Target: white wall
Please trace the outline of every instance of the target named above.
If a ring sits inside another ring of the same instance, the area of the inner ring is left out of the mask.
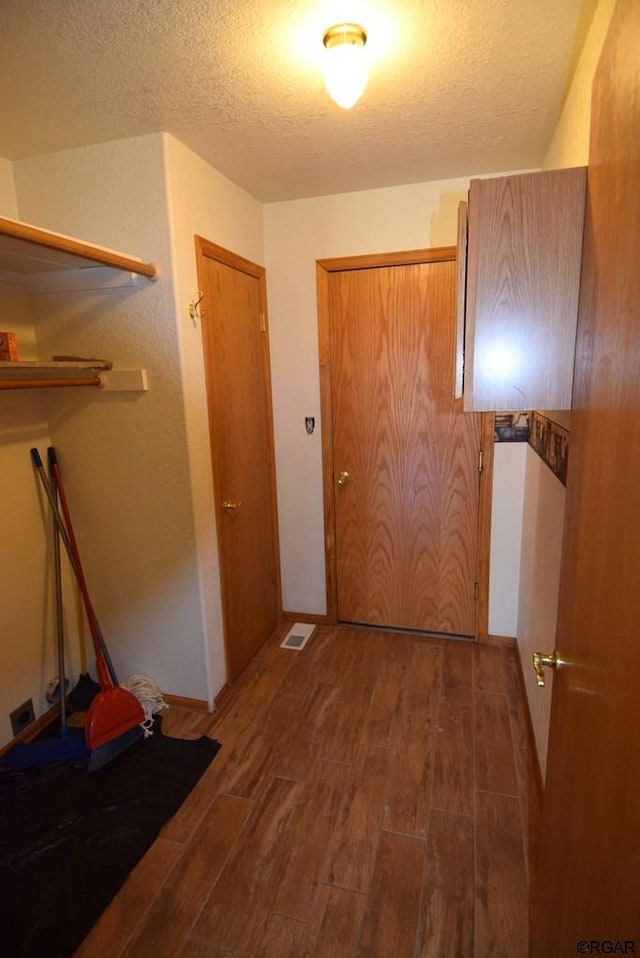
[[[532,651],[551,651],[555,645],[556,624],[565,500],[565,488],[530,448],[527,455],[518,620],[518,637],[527,694],[542,774],[545,774],[552,682],[550,670],[545,688],[537,688],[531,666]],[[544,162],[544,168],[563,168],[588,164],[592,81],[616,0],[600,0],[575,71],[561,115]],[[570,428],[570,417],[565,413],[545,413],[566,428]]]
[[[528,447],[526,443],[507,443],[494,444],[494,460],[490,555],[489,633],[493,635],[513,637],[518,634],[518,606],[521,574],[520,565],[523,513],[525,497],[525,472]]]
[[[105,394],[76,391],[48,393],[46,402],[53,441],[58,448],[94,604],[121,679],[134,672],[148,673],[165,691],[206,700],[209,694],[182,391],[182,371],[175,315],[163,136],[154,135],[17,161],[14,168],[20,219],[131,253],[159,264],[162,278],[154,284],[142,279],[134,288],[116,292],[50,295],[36,298],[41,359],[55,351],[107,357],[119,368],[143,367],[149,372],[149,392],[144,394]],[[32,484],[31,466],[26,461],[19,464],[22,482]]]
[[[197,291],[195,232],[261,264],[264,260],[262,205],[229,182],[172,137],[159,134],[0,165],[0,197],[7,215],[140,256],[159,265],[162,277],[154,284],[140,278],[132,288],[105,292],[57,292],[27,297],[21,289],[5,290],[4,297],[13,296],[6,314],[16,316],[16,296],[28,312],[18,332],[24,359],[29,342],[33,358],[46,358],[56,352],[107,357],[119,368],[147,368],[150,389],[146,394],[102,394],[83,391],[5,394],[1,398],[7,412],[0,435],[0,453],[9,490],[22,496],[13,518],[23,526],[19,560],[5,549],[2,558],[12,601],[4,604],[3,634],[17,636],[7,647],[7,672],[15,681],[6,702],[0,701],[2,716],[31,694],[38,712],[45,706],[41,690],[56,671],[50,630],[50,556],[27,449],[36,442],[44,452],[51,436],[60,456],[94,603],[120,678],[137,671],[147,673],[167,692],[211,701],[226,681],[200,323],[191,321],[187,310]],[[69,660],[77,672],[77,618],[72,588],[64,597]],[[29,615],[20,616],[20,605],[35,588],[49,603],[31,602]],[[0,728],[3,741],[10,732]]]
[[[47,446],[50,440],[47,412],[40,392],[21,391],[11,392],[3,391],[0,396],[0,471],[3,504],[2,531],[3,547],[0,551],[0,580],[2,584],[2,601],[0,605],[0,676],[0,745],[12,737],[9,713],[31,697],[37,716],[47,707],[44,695],[46,684],[57,672],[53,623],[52,582],[45,570],[51,567],[49,523],[30,464],[29,449],[35,445]],[[2,328],[16,333],[21,359],[36,359],[35,337],[31,304],[22,287],[8,282],[0,282],[0,309],[3,319]]]
[[[543,166],[552,169],[586,165],[588,161],[591,109],[591,90],[593,78],[613,12],[616,0],[600,0],[597,7],[571,82],[562,112],[547,152]]]
[[[15,219],[18,217],[18,209],[12,162],[6,159],[0,157],[0,216]]]
[[[265,239],[268,285],[281,555],[284,610],[321,614],[326,612],[321,440],[315,259],[456,244],[457,203],[466,196],[469,182],[467,178],[269,204],[265,208]],[[311,437],[305,432],[305,416],[316,417],[316,431]]]
[[[48,420],[41,395],[26,392],[0,394],[0,472],[4,505],[2,530],[5,547],[0,552],[0,580],[3,584],[3,600],[0,604],[0,675],[0,744],[12,736],[8,714],[27,699],[32,698],[36,715],[47,707],[43,692],[48,680],[56,673],[50,578],[43,573],[48,550],[48,533],[46,516],[41,509],[34,477],[24,482],[24,467],[29,461],[29,449],[36,443],[49,444]],[[32,306],[22,287],[10,282],[0,282],[1,328],[16,333],[22,360],[36,358],[36,348]],[[0,216],[15,219],[19,216],[12,163],[0,158]]]
[[[215,695],[225,683],[226,673],[222,627],[218,554],[217,548],[201,330],[199,319],[191,320],[188,311],[189,304],[197,298],[197,278],[194,235],[199,235],[259,264],[264,264],[262,205],[218,173],[172,136],[164,137],[166,155],[169,214],[175,273],[175,311],[180,344],[191,492],[202,600],[202,611],[205,633],[211,693]]]

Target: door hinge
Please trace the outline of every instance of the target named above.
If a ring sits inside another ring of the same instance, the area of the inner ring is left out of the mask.
[[[260,314],[259,318],[260,330],[263,333],[267,332],[266,331],[266,318],[265,314]]]
[[[478,473],[482,473],[484,469],[484,450],[480,448],[478,458]]]
[[[479,582],[476,581],[474,584],[474,600],[478,601],[479,597]]]

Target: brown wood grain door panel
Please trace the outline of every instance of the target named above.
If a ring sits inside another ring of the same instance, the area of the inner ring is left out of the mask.
[[[280,591],[275,484],[264,270],[199,238],[198,243],[199,282],[204,294],[202,323],[220,562],[227,662],[230,680],[237,676],[278,623],[280,611]],[[238,504],[236,510],[224,509],[224,502]]]
[[[481,441],[481,415],[463,414],[453,395],[455,360],[455,260],[337,271],[329,273],[327,307],[330,320],[331,404],[334,473],[349,472],[349,482],[335,489],[336,566],[338,616],[340,620],[459,634],[475,634],[476,624],[474,589],[476,580],[479,488],[477,462]]]
[[[582,953],[640,954],[640,555],[640,128],[640,73],[638,69],[640,6],[636,0],[619,0],[594,80],[589,173],[573,403],[571,448],[556,649],[566,663],[554,677],[544,811],[532,928],[532,958]]]

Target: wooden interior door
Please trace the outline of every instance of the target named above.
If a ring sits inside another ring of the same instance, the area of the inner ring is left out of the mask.
[[[481,415],[462,413],[461,401],[454,400],[455,356],[455,250],[446,250],[429,262],[337,270],[328,273],[327,304],[330,343],[332,448],[334,479],[337,616],[342,621],[473,636],[476,632],[477,550],[479,487],[478,459],[481,442]]]
[[[196,237],[199,285],[204,294],[202,324],[221,575],[221,582],[228,676],[232,680],[238,675],[279,622],[281,607],[271,395],[266,313],[265,269]]]
[[[640,439],[640,75],[638,56],[640,5],[636,0],[619,0],[594,82],[589,175],[574,390],[570,462],[557,641],[558,655],[567,663],[555,673],[540,855],[532,928],[533,958],[582,953],[640,954]]]

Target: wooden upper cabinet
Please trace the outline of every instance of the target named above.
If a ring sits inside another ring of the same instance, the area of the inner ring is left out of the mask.
[[[507,411],[542,409],[570,409],[571,401],[586,187],[586,168],[574,168],[471,181],[467,216],[466,204],[461,204],[458,235],[458,357],[456,365],[456,395],[460,395],[462,366],[464,362],[464,410]]]

